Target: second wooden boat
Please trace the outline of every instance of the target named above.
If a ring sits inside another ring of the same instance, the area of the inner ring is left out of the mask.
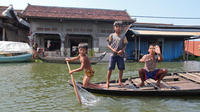
[[[38,58],[46,62],[53,63],[66,63],[65,60],[66,57],[50,57],[52,56],[43,57],[39,55],[38,54]],[[96,57],[89,57],[90,63],[92,64],[96,64],[103,59],[106,54],[106,52],[102,53],[100,56]],[[70,62],[68,63],[75,64],[80,64],[80,62],[78,61],[74,61],[76,62]]]
[[[0,63],[10,63],[14,62],[12,63],[18,62],[31,61],[32,57],[33,53],[32,55],[32,50],[30,46],[26,43],[21,42],[5,41],[0,41]]]

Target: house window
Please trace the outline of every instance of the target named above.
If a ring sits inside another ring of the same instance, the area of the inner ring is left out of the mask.
[[[79,32],[79,28],[74,28],[74,32]]]
[[[68,32],[72,32],[72,29],[71,28],[67,28],[66,31]]]
[[[38,31],[43,31],[44,28],[38,27],[35,29]]]
[[[52,31],[57,31],[57,28],[52,28]]]
[[[87,32],[92,32],[92,29],[87,29]]]

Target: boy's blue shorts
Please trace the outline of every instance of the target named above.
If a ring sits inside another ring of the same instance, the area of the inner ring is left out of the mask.
[[[160,70],[161,69],[156,69],[152,72],[149,72],[145,70],[145,79],[143,80],[146,80],[150,78],[155,79],[153,80],[158,80],[160,76],[158,74]]]
[[[115,65],[117,62],[118,69],[121,70],[125,70],[125,65],[123,57],[119,56],[110,56],[109,65],[108,69],[110,70],[114,70],[115,69]]]

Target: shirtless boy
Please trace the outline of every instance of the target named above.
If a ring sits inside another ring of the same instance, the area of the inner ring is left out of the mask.
[[[80,60],[81,66],[79,68],[69,71],[69,74],[72,74],[74,72],[79,72],[84,70],[84,75],[85,73],[83,80],[83,87],[99,88],[100,88],[100,86],[96,84],[91,84],[90,81],[91,79],[94,75],[94,70],[93,70],[89,60],[87,56],[87,54],[88,44],[86,43],[80,43],[78,46],[79,55],[76,57],[70,58],[66,58],[65,61],[73,61]]]

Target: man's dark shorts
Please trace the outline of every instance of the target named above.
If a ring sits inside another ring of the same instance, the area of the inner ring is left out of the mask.
[[[152,72],[149,72],[145,70],[145,75],[144,80],[146,80],[150,78],[155,79],[153,80],[158,80],[160,76],[158,73],[159,73],[160,69],[156,69]]]
[[[121,70],[125,70],[125,67],[124,58],[120,56],[110,56],[109,65],[108,69],[110,70],[114,70],[115,68],[116,63],[117,63],[118,69]]]

